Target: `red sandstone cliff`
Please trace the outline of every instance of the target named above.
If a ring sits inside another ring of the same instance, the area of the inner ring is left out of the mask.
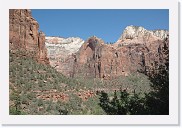
[[[107,44],[101,39],[95,36],[91,37],[81,44],[79,49],[77,44],[74,40],[68,45],[64,43],[55,43],[55,41],[59,42],[63,39],[54,37],[53,39],[49,37],[46,43],[46,46],[49,52],[48,57],[52,59],[50,59],[51,66],[55,67],[57,70],[67,76],[74,77],[87,77],[96,78],[111,79],[122,75],[127,77],[131,73],[140,71],[147,73],[152,73],[154,68],[158,68],[155,66],[165,63],[164,61],[166,60],[161,50],[169,44],[168,35],[168,31],[161,30],[151,31],[147,30],[142,27],[129,26],[125,28],[125,29],[121,36],[117,42],[113,44]],[[76,52],[72,52],[72,48],[77,49]]]
[[[164,61],[166,60],[163,55],[162,50],[164,47],[168,46],[169,42],[168,37],[164,39],[153,38],[148,40],[148,41],[147,45],[146,42],[141,42],[139,38],[135,39],[135,43],[130,43],[126,45],[122,45],[122,42],[117,44],[119,46],[115,47],[116,44],[112,45],[104,44],[102,40],[96,37],[91,37],[82,46],[77,54],[77,60],[76,65],[77,65],[75,73],[78,77],[81,74],[86,77],[102,78],[107,79],[111,79],[122,75],[126,76],[132,73],[140,71],[140,72],[151,73],[155,67],[156,66],[165,63]]]
[[[35,52],[37,57],[37,61],[45,64],[49,64],[49,60],[47,57],[47,50],[45,46],[45,35],[43,32],[39,32],[39,25],[37,21],[33,18],[31,14],[31,10],[25,9],[10,9],[9,12],[9,36],[10,48],[11,50],[16,49],[22,49]]]

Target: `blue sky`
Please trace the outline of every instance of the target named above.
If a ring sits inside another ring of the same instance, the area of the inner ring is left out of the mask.
[[[87,9],[83,10],[79,9],[80,10],[71,9],[65,10],[67,9],[62,9],[58,10],[54,9],[51,10],[47,9],[48,10],[42,9],[32,9],[32,14],[34,18],[38,21],[40,28],[40,30],[44,32],[47,36],[58,36],[67,38],[68,37],[79,37],[85,40],[89,37],[94,35],[98,37],[103,39],[106,42],[113,42],[117,41],[126,26],[131,25],[138,26],[142,26],[147,29],[149,30],[164,29],[169,29],[169,12],[168,10],[160,9],[156,10],[152,9],[136,9],[138,10],[132,9],[121,9],[115,10],[117,9],[109,10],[95,10]]]

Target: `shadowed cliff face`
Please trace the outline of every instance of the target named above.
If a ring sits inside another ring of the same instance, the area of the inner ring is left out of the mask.
[[[45,35],[43,32],[39,32],[39,25],[37,21],[33,18],[31,14],[31,10],[25,9],[10,9],[9,12],[9,35],[10,49],[13,50],[22,49],[28,51],[35,52],[37,56],[37,61],[42,63],[49,64],[49,61],[47,57],[47,51],[45,47]]]

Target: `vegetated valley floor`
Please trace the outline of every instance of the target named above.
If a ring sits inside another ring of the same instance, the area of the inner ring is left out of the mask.
[[[122,76],[112,80],[91,79],[87,79],[82,77],[78,78],[69,78],[56,71],[52,66],[40,64],[36,62],[31,54],[24,51],[10,51],[9,81],[10,89],[10,114],[15,115],[23,114],[34,115],[59,115],[63,114],[76,115],[106,115],[105,111],[100,107],[99,102],[99,95],[97,95],[98,92],[103,91],[107,92],[109,94],[109,98],[112,99],[114,94],[113,95],[114,90],[119,91],[120,89],[124,89],[132,95],[134,92],[142,94],[150,92],[150,82],[147,76],[143,74],[138,73],[132,74],[126,77]]]

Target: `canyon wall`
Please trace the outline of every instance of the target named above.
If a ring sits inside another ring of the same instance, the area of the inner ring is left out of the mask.
[[[33,18],[31,14],[31,10],[27,9],[10,9],[9,12],[9,37],[10,49],[13,50],[22,49],[28,51],[35,52],[36,54],[36,58],[38,62],[46,64],[49,64],[49,60],[47,57],[47,50],[45,46],[45,35],[43,32],[39,32],[39,25],[37,21]]]
[[[50,65],[56,69],[58,71],[62,73],[67,76],[71,76],[75,66],[75,56],[77,51],[78,53],[79,48],[83,45],[84,41],[80,38],[76,37],[63,38],[59,37],[46,37],[46,47],[48,51],[48,56],[50,61]]]
[[[96,78],[111,79],[120,76],[120,75],[127,76],[131,73],[140,71],[148,73],[152,72],[152,69],[158,65],[165,63],[165,56],[162,52],[165,48],[169,46],[169,32],[165,30],[156,30],[154,31],[148,30],[140,26],[128,26],[126,27],[116,43],[112,44],[107,44],[101,39],[95,36],[90,37],[85,41],[78,37],[60,38],[62,37],[45,37],[45,34],[43,32],[39,32],[39,25],[37,21],[33,18],[31,14],[31,10],[25,9],[10,9],[9,12],[9,36],[10,50],[14,50],[21,49],[32,52],[36,53],[36,58],[39,63],[49,64],[53,67],[58,71],[69,77],[87,77]]]
[[[138,72],[143,72],[149,74],[160,65],[165,63],[166,58],[164,58],[164,56],[162,52],[164,48],[164,47],[168,46],[169,41],[167,37],[165,40],[149,40],[150,44],[149,46],[145,45],[145,43],[140,42],[132,44],[131,43],[127,45],[122,45],[118,47],[114,47],[114,45],[110,45],[104,44],[101,40],[96,37],[91,37],[86,41],[77,54],[77,60],[75,69],[78,69],[74,72],[76,76],[80,76],[80,74],[85,77],[101,78],[106,79],[110,79],[115,78],[122,75],[123,76],[127,76],[131,73]]]
[[[80,43],[75,43],[76,40],[70,42],[64,43],[65,39],[53,37],[51,39],[49,36],[46,42],[46,46],[49,52],[49,57],[51,61],[52,66],[53,66],[59,71],[68,76],[73,77],[84,77],[110,79],[120,76],[127,76],[131,73],[137,72],[141,72],[150,73],[155,66],[164,63],[164,58],[162,54],[162,49],[169,43],[168,36],[168,31],[161,30],[155,31],[149,31],[141,27],[127,26],[123,33],[117,42],[113,44],[107,44],[101,39],[95,36],[91,37],[85,41],[81,40]],[[76,50],[71,50],[73,46]]]

